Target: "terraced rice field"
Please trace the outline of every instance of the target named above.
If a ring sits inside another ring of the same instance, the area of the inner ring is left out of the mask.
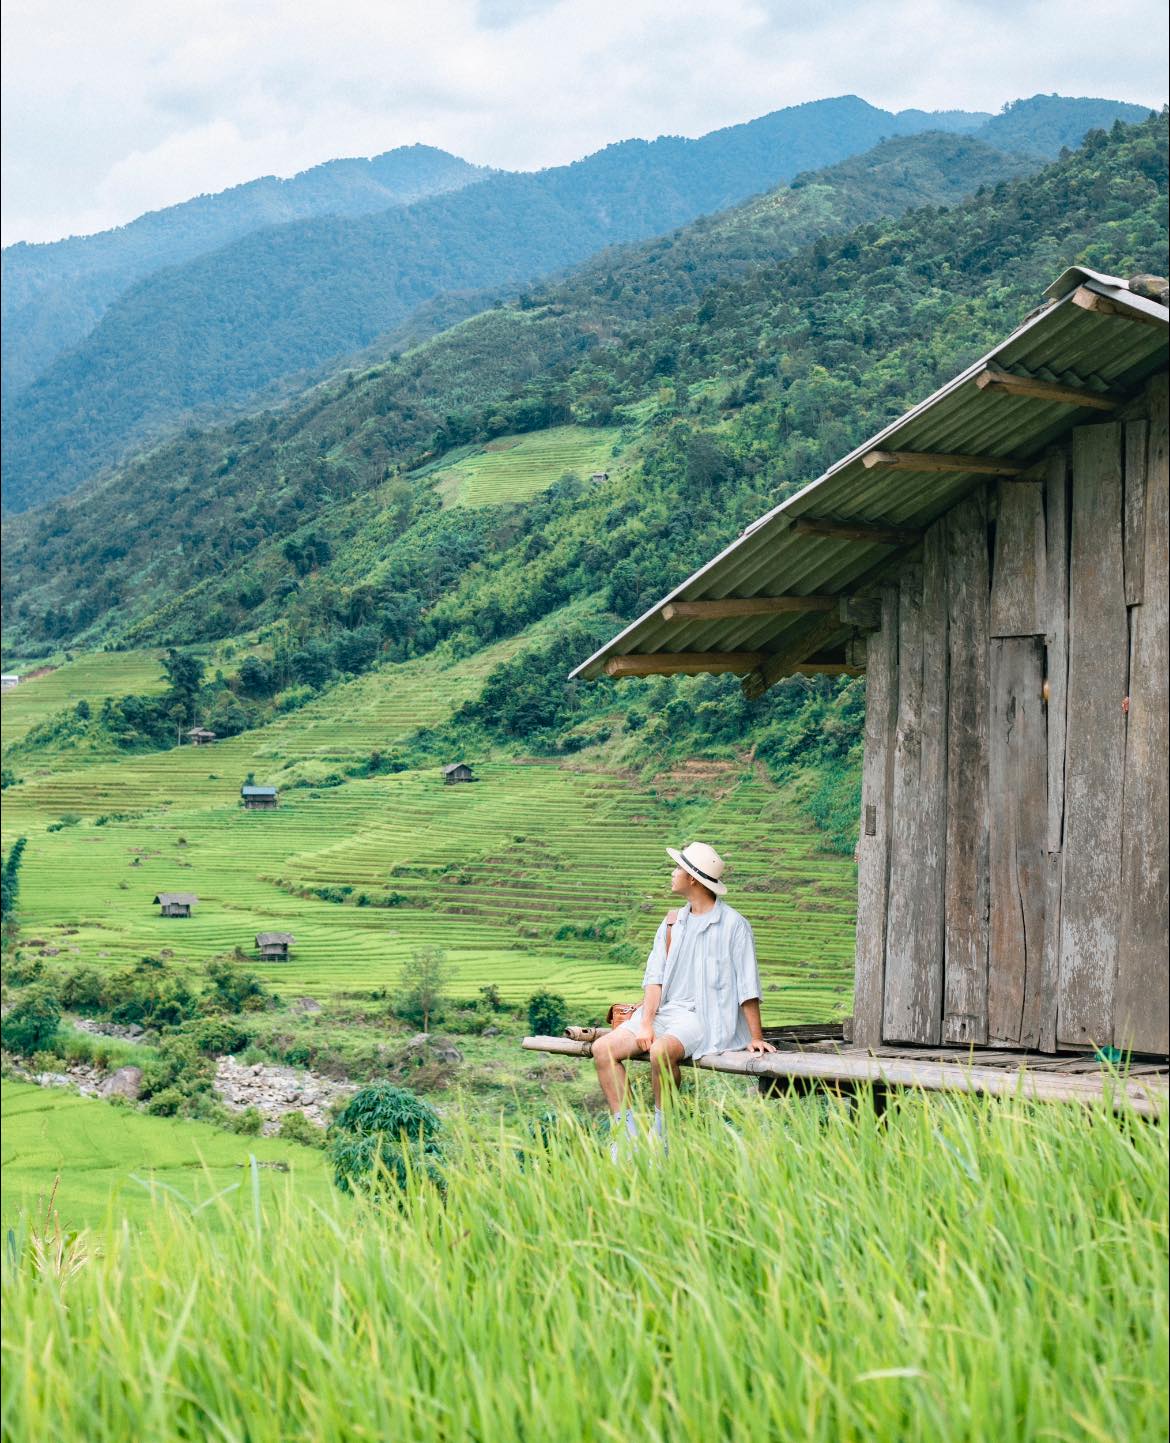
[[[528,500],[571,471],[587,482],[592,472],[609,471],[613,464],[613,448],[620,434],[616,429],[565,426],[534,433],[502,437],[472,451],[461,460],[437,473],[437,487],[445,506],[481,506]]]
[[[164,690],[159,661],[162,653],[155,649],[116,653],[95,653],[81,656],[4,692],[0,704],[4,747],[13,745],[22,739],[32,727],[44,721],[57,712],[82,700],[130,694],[152,694]]]
[[[751,767],[711,766],[651,787],[587,763],[496,759],[477,765],[478,783],[448,787],[430,770],[322,785],[343,765],[447,715],[518,642],[510,641],[455,666],[429,659],[367,675],[264,729],[208,747],[101,760],[61,756],[5,792],[4,841],[27,834],[20,909],[25,947],[79,960],[119,963],[166,951],[194,962],[238,946],[250,953],[257,930],[291,930],[297,940],[290,963],[254,965],[280,991],[303,996],[394,986],[401,962],[422,945],[444,946],[459,969],[458,992],[469,996],[490,982],[515,1001],[544,985],[564,994],[583,1016],[638,990],[641,967],[608,956],[614,943],[629,942],[644,956],[668,901],[665,847],[701,834],[723,850],[735,867],[729,900],[753,921],[765,982],[765,1018],[777,1022],[843,1015],[848,1010],[853,948],[854,878],[852,863],[824,854],[776,789]],[[248,771],[282,788],[275,812],[244,812],[237,791]],[[191,920],[162,919],[150,900],[159,891],[193,891],[201,899]],[[346,902],[324,900],[313,889],[346,889]],[[51,833],[46,828],[69,813],[83,820]],[[602,929],[605,941],[579,935],[588,928]]]

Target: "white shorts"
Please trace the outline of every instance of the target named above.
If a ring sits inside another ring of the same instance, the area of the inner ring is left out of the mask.
[[[702,1041],[704,1033],[703,1025],[696,1013],[687,1008],[669,1004],[661,1006],[654,1019],[653,1028],[655,1037],[673,1036],[684,1046],[684,1057],[691,1058]],[[642,1020],[642,1008],[639,1008],[621,1027],[636,1034]]]

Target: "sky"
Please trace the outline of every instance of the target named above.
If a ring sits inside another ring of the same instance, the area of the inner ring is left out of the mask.
[[[474,162],[519,170],[562,164],[629,136],[697,135],[796,103],[850,92],[886,108],[999,110],[1005,101],[1042,92],[1102,96],[1160,107],[1166,97],[1167,15],[1156,0],[683,0],[5,0],[3,26],[3,242],[44,241],[119,225],[142,213],[267,174],[287,175],[338,156],[371,155],[415,141],[439,146]]]

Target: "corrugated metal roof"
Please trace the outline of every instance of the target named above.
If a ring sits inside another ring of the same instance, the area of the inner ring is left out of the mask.
[[[164,906],[175,904],[192,906],[198,903],[197,894],[187,893],[159,893],[153,899],[154,903]]]
[[[844,624],[835,635],[824,635],[824,614],[787,613],[719,620],[662,620],[661,611],[668,602],[769,596],[849,594],[897,559],[899,553],[888,545],[792,532],[792,522],[803,517],[923,529],[955,504],[981,478],[970,472],[935,473],[865,468],[861,458],[873,449],[987,456],[1030,462],[1073,425],[1109,414],[1061,402],[977,388],[975,378],[992,364],[1020,376],[1063,383],[1093,391],[1125,394],[1167,363],[1170,310],[1131,292],[1122,280],[1078,267],[1065,272],[1048,290],[1056,294],[1001,343],[925,400],[831,467],[826,473],[753,523],[735,541],[574,670],[573,677],[597,678],[612,657],[697,652],[760,652],[773,655],[800,649],[803,637],[818,627],[818,651],[842,645],[850,633]],[[1084,308],[1085,291],[1108,302],[1127,319]]]
[[[246,798],[251,797],[260,798],[277,797],[277,789],[272,786],[243,785],[240,789],[241,796]]]
[[[286,932],[263,932],[255,936],[255,945],[259,947],[271,945],[282,945],[291,946],[295,940],[293,934]]]

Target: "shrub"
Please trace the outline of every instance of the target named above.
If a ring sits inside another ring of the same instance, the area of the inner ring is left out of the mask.
[[[57,996],[45,985],[35,985],[28,988],[0,1024],[0,1039],[6,1050],[25,1056],[52,1049],[57,1039],[61,1016],[61,1008]]]
[[[160,1043],[156,1057],[146,1062],[143,1068],[141,1097],[148,1102],[148,1110],[163,1115],[172,1115],[178,1111],[191,1116],[209,1101],[214,1077],[214,1069],[210,1061],[199,1052],[189,1037],[175,1034]]]
[[[362,1089],[343,1108],[328,1131],[327,1145],[337,1187],[344,1193],[383,1194],[391,1183],[396,1189],[405,1189],[409,1173],[426,1176],[441,1189],[444,1181],[437,1165],[442,1155],[438,1137],[442,1125],[436,1111],[409,1090],[382,1083]]]
[[[254,1034],[234,1020],[222,1017],[207,1017],[185,1024],[181,1033],[189,1038],[200,1053],[209,1056],[238,1053],[247,1048]]]
[[[197,1014],[197,999],[185,976],[158,958],[144,957],[141,962],[129,970],[109,976],[104,992],[104,1005],[113,1021],[124,1024],[136,1023],[146,1027],[177,1026]]]
[[[253,1106],[248,1106],[241,1112],[230,1114],[228,1125],[230,1131],[246,1136],[258,1136],[261,1132],[264,1119],[259,1110]]]
[[[563,1031],[568,1019],[567,1005],[564,998],[557,994],[545,991],[534,993],[529,999],[527,1005],[527,1012],[530,1029],[533,1035],[555,1036]]]
[[[480,1006],[484,1009],[494,1013],[503,1010],[504,1003],[498,987],[494,984],[490,984],[479,989]]]
[[[319,1149],[325,1147],[325,1135],[324,1130],[313,1124],[300,1109],[284,1114],[280,1122],[279,1137],[284,1140]]]
[[[243,1011],[259,1011],[274,1006],[276,998],[254,973],[242,969],[235,963],[220,960],[208,962],[206,971],[210,986],[203,999],[204,1010],[222,1011],[234,1014]]]

